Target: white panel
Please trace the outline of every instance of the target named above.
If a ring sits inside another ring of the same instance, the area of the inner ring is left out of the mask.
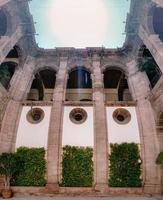
[[[31,107],[27,106],[24,106],[22,110],[20,121],[18,129],[16,144],[16,147],[22,146],[33,147],[43,147],[47,148],[48,129],[49,127],[50,118],[51,108],[50,106],[40,107],[38,105],[38,108],[40,108],[44,111],[45,115],[43,120],[40,123],[36,124],[32,124],[27,121],[26,116]]]
[[[94,139],[93,132],[93,108],[91,107],[79,107],[82,108],[87,112],[87,120],[82,124],[75,124],[70,120],[69,115],[72,109],[77,108],[75,107],[64,107],[64,113],[63,126],[62,145],[66,145],[83,146],[93,146],[93,137]]]
[[[140,143],[140,141],[138,125],[136,114],[135,107],[107,107],[107,119],[108,133],[108,137],[109,143],[116,143],[129,142]],[[127,124],[121,125],[115,122],[112,116],[113,114],[113,112],[118,108],[123,108],[129,111],[131,115],[131,121]]]

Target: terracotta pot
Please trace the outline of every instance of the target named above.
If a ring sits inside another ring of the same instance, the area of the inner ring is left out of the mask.
[[[2,195],[3,199],[7,199],[12,197],[12,193],[13,194],[11,189],[3,189],[2,191]]]

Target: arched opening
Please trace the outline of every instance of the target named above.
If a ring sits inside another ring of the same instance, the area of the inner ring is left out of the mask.
[[[163,111],[160,115],[157,125],[157,127],[160,131],[161,129],[163,133]]]
[[[163,8],[159,7],[156,7],[154,11],[153,18],[153,26],[155,33],[159,35],[160,40],[163,42]]]
[[[0,67],[0,81],[3,86],[7,89],[10,87],[10,81],[14,74],[15,70],[17,66],[17,63],[13,62],[5,62],[1,64]]]
[[[5,13],[1,8],[0,10],[0,36],[4,36],[6,34],[7,30],[7,18]]]
[[[124,73],[122,71],[115,69],[106,69],[104,72],[104,79],[105,97],[106,101],[131,101],[132,99],[129,91],[128,86],[127,80]]]
[[[160,150],[163,150],[163,112],[161,112],[158,118],[157,122],[156,126],[157,124],[157,134],[160,147]]]
[[[161,72],[158,65],[157,64],[149,50],[147,49],[145,45],[143,45],[139,52],[140,55],[139,60],[139,66],[138,66],[140,70],[141,71],[145,71],[148,77],[150,84],[151,87],[153,88],[156,84],[160,78],[161,76]]]
[[[18,58],[19,56],[18,51],[18,47],[16,46],[14,46],[12,50],[11,48],[11,51],[8,53],[7,58]]]
[[[87,70],[82,66],[79,66],[70,71],[68,78],[67,85],[66,100],[69,101],[91,101],[92,99],[92,84],[91,75],[89,71]]]
[[[31,89],[28,95],[28,100],[37,101],[52,101],[53,99],[53,92],[55,87],[56,77],[56,72],[53,70],[49,69],[45,69],[35,74],[35,77],[32,83]]]

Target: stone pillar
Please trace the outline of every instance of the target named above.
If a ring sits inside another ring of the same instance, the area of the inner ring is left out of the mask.
[[[157,4],[157,6],[163,7],[163,1],[161,0],[152,0],[153,2]]]
[[[14,73],[14,79],[13,83],[10,88],[9,93],[9,100],[2,123],[2,126],[0,134],[0,152],[10,152],[15,150],[16,137],[22,108],[22,101],[26,99],[27,94],[29,86],[28,86],[31,81],[31,79],[33,75],[34,66],[34,62],[32,58],[28,57],[24,66],[22,70],[21,67],[15,75]]]
[[[18,26],[14,33],[9,37],[10,36],[2,36],[0,39],[0,64],[1,64],[6,57],[7,55],[10,51],[20,39],[21,38],[23,34],[22,33],[21,28],[22,27]]]
[[[136,109],[139,128],[140,134],[140,139],[143,164],[143,170],[144,192],[147,193],[160,193],[161,191],[161,182],[160,178],[161,176],[159,167],[155,164],[156,158],[159,152],[159,146],[157,138],[156,127],[153,110],[152,109],[151,104],[148,98],[150,92],[149,88],[148,83],[146,80],[145,74],[139,71],[137,71],[136,67],[136,63],[137,62],[133,61],[127,64],[129,69],[128,81],[129,87],[132,94],[134,100],[137,101],[137,105]]]
[[[138,34],[139,34],[139,36],[143,42],[149,50],[152,55],[153,56],[161,71],[163,74],[163,42],[161,42],[158,35],[156,34],[151,34],[149,35],[143,26],[140,26]]]
[[[61,57],[60,60],[60,65],[58,73],[56,77],[56,81],[53,99],[53,104],[51,112],[50,124],[49,127],[48,139],[47,160],[47,189],[51,192],[56,192],[59,190],[59,186],[60,166],[61,158],[62,138],[62,128],[63,108],[63,104],[65,96],[66,79],[67,67],[67,61],[68,61],[67,57]]]
[[[100,68],[100,58],[95,55],[93,58],[92,62],[93,68],[93,96],[94,116],[94,176],[95,190],[97,190],[101,192],[105,192],[108,187],[108,147],[107,130],[106,117],[106,113],[104,101],[104,97],[103,80]]]
[[[0,3],[0,7],[6,4],[10,1],[12,0],[1,0]]]

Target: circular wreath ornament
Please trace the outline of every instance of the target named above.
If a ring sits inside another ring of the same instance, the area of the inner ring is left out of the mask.
[[[119,124],[123,125],[129,123],[131,119],[131,115],[129,111],[123,108],[120,108],[116,109],[113,113],[113,117],[114,121],[118,123]]]
[[[44,114],[45,115],[43,110],[40,108],[31,108],[28,112],[26,116],[28,122],[33,123],[31,124],[36,124],[41,122],[44,118]]]
[[[81,124],[85,122],[87,118],[87,113],[84,109],[80,108],[75,108],[70,112],[69,117],[72,122],[76,124]]]

